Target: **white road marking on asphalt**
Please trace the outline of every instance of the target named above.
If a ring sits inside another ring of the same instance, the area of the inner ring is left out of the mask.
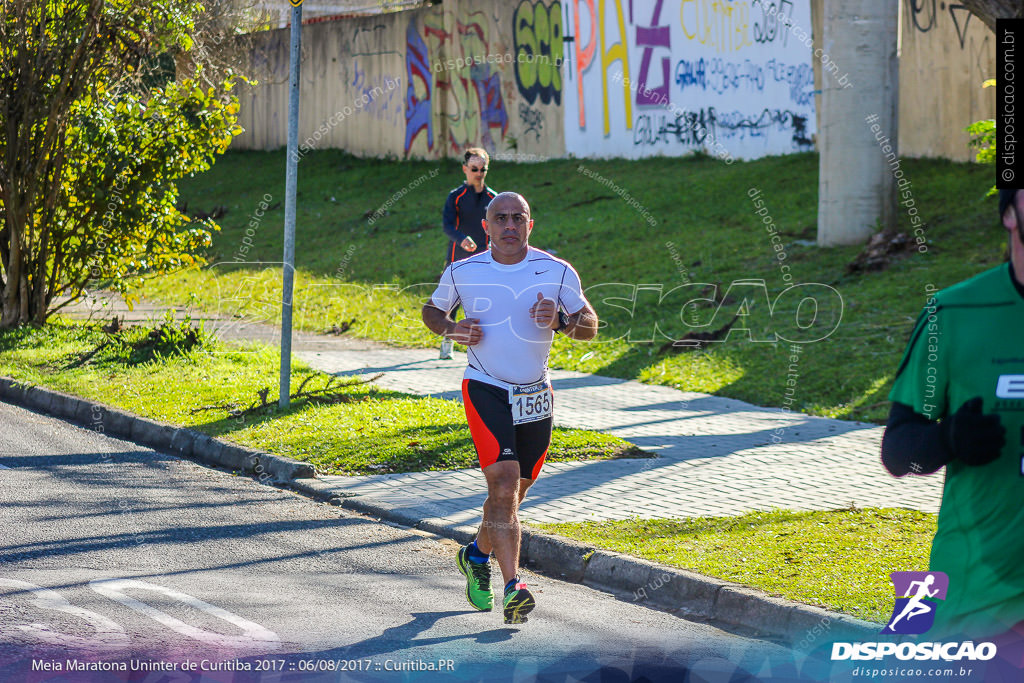
[[[47,643],[63,646],[73,646],[82,648],[119,649],[127,647],[129,639],[123,628],[115,622],[104,616],[83,608],[73,606],[57,592],[20,580],[0,578],[0,586],[8,587],[30,591],[35,605],[41,609],[62,612],[76,616],[88,622],[96,632],[95,637],[82,637],[63,634],[44,624],[36,623],[29,625],[15,625],[16,629],[30,634]]]
[[[90,587],[97,592],[130,608],[156,621],[181,634],[202,642],[221,647],[257,647],[265,649],[268,645],[279,646],[280,640],[277,634],[257,624],[216,606],[184,593],[168,588],[140,580],[122,579],[90,580]],[[122,593],[127,589],[138,589],[154,591],[174,599],[235,625],[244,631],[243,635],[233,636],[213,632],[189,625],[157,609]]]

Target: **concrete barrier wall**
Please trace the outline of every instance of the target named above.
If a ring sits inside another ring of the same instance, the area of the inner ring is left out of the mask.
[[[302,68],[301,72],[299,137],[301,149],[344,148],[361,155],[376,155],[394,152],[404,129],[405,74],[404,50],[395,46],[404,45],[405,33],[395,21],[369,17],[311,24],[303,27]],[[240,123],[246,131],[237,140],[240,148],[271,149],[283,147],[287,141],[288,94],[290,30],[282,29],[255,34],[250,54],[252,70],[259,83],[257,87],[244,87],[240,93]]]
[[[466,146],[482,146],[503,158],[536,158],[564,155],[561,102],[561,6],[558,0],[499,4],[481,0],[464,0],[401,13],[304,25],[299,140],[309,148],[343,148],[360,155],[385,155],[434,158],[459,155]],[[260,86],[243,90],[240,124],[247,130],[234,141],[238,148],[273,149],[286,145],[289,29],[260,33],[249,57]]]
[[[975,154],[968,146],[969,136],[962,130],[969,124],[981,119],[993,118],[995,113],[995,88],[982,89],[983,80],[996,77],[995,36],[978,18],[972,16],[962,5],[934,0],[904,0],[901,4],[901,32],[899,138],[900,155],[908,157],[938,157],[961,161],[972,160]]]
[[[405,12],[308,24],[303,29],[303,61],[299,137],[302,150],[339,147],[358,155],[435,158],[459,155],[466,146],[481,145],[499,158],[531,160],[550,157],[679,155],[702,149],[711,154],[749,158],[814,148],[822,68],[844,67],[821,62],[801,38],[806,32],[820,37],[824,0],[526,0],[496,3],[485,0],[448,0],[432,7]],[[994,35],[960,5],[928,0],[904,0],[900,4],[901,40],[899,132],[901,155],[973,159],[963,128],[973,121],[994,116],[994,90],[980,87],[995,71]],[[235,148],[274,149],[286,145],[289,29],[256,33],[247,57],[260,86],[241,89],[240,123],[246,131],[234,141]],[[773,19],[780,13],[791,18],[789,29]],[[855,88],[858,74],[848,75]]]

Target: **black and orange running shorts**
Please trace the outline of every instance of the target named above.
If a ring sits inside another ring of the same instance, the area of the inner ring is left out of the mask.
[[[508,391],[499,387],[476,380],[464,379],[462,386],[464,405],[472,437],[482,470],[498,461],[519,461],[521,478],[537,479],[544,462],[551,440],[553,419],[549,417],[541,420],[514,425]]]

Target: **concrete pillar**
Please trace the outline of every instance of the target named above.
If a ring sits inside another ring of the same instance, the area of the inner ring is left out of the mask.
[[[822,61],[821,127],[819,131],[820,166],[819,171],[818,242],[820,246],[862,244],[875,232],[876,223],[880,221],[883,228],[894,226],[897,208],[893,170],[883,151],[885,143],[897,151],[898,73],[897,46],[898,3],[878,0],[825,0],[823,40],[817,44],[814,58]]]

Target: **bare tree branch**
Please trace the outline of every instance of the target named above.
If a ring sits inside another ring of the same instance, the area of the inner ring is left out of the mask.
[[[1024,18],[1024,4],[1018,0],[961,0],[962,4],[974,15],[976,16],[992,30],[995,31],[997,18]]]

